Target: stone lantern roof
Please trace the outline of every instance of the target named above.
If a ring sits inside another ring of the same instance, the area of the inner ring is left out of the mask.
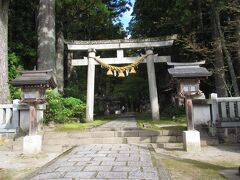
[[[29,87],[29,86],[33,87],[38,87],[40,86],[48,88],[53,88],[53,89],[57,86],[53,76],[53,70],[51,69],[49,70],[40,70],[26,71],[22,71],[20,76],[19,76],[10,82],[13,86],[20,87]]]
[[[205,64],[205,61],[200,61],[202,62],[186,63],[182,63],[168,62],[167,64],[170,66],[175,66],[169,69],[168,70],[169,74],[174,78],[198,78],[207,77],[212,75],[211,71],[210,73],[206,68],[199,66]]]

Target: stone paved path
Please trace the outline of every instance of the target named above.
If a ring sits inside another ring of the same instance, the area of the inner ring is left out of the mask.
[[[46,167],[39,172],[32,180],[49,179],[47,180],[54,179],[73,180],[80,179],[82,180],[87,179],[103,179],[107,180],[116,179],[132,179],[139,180],[143,179],[150,180],[155,180],[159,179],[157,175],[157,171],[153,166],[150,153],[146,145],[117,144],[94,144],[90,145],[85,145],[79,146],[74,149],[68,154],[60,158],[52,164]]]
[[[113,120],[94,129],[97,130],[102,130],[100,129],[109,130],[116,130],[133,129],[137,129],[137,123],[135,118],[129,118],[125,117],[127,118],[119,118],[115,120]]]

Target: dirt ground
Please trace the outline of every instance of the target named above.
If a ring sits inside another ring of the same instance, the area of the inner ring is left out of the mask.
[[[157,148],[157,153],[159,153],[167,155],[171,155],[171,156],[180,158],[185,159],[190,159],[195,160],[202,161],[214,164],[220,164],[225,167],[231,168],[232,167],[236,167],[240,166],[240,144],[231,144],[233,145],[227,144],[220,144],[222,145],[212,146],[204,146],[202,147],[200,152],[186,152],[184,151],[180,148]]]
[[[29,174],[53,159],[59,155],[60,154],[52,153],[44,153],[33,156],[25,156],[20,152],[0,151],[0,178],[1,180],[14,179],[21,179],[25,176]]]
[[[206,146],[202,147],[201,152],[196,152],[192,153],[184,151],[182,147],[170,147],[158,148],[155,144],[155,151],[161,162],[168,174],[170,179],[187,179],[191,180],[200,179],[226,179],[220,175],[221,170],[231,169],[235,169],[237,170],[240,165],[240,144],[223,144],[215,146]],[[239,175],[236,179],[240,179]]]

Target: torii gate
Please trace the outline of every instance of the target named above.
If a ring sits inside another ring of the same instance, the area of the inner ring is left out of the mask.
[[[173,43],[177,36],[173,35],[168,37],[162,38],[137,39],[110,40],[88,41],[75,41],[67,42],[68,50],[73,51],[88,51],[88,57],[84,57],[84,59],[72,59],[72,66],[88,66],[87,92],[87,96],[86,121],[93,121],[94,105],[94,98],[95,76],[95,66],[100,64],[95,60],[96,56],[96,50],[117,50],[117,57],[109,58],[101,58],[101,61],[108,64],[130,64],[134,62],[138,57],[124,57],[124,49],[139,49],[143,48],[146,50],[146,54],[149,54],[145,60],[141,63],[147,63],[148,80],[149,86],[150,99],[152,115],[152,119],[159,120],[159,107],[157,90],[154,63],[164,63],[172,61],[170,56],[163,56],[153,55],[153,51],[152,48],[157,47],[161,47],[172,46]]]

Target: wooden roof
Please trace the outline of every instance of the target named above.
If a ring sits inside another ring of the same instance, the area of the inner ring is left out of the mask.
[[[177,63],[171,62],[167,63],[168,65],[173,66],[175,66],[169,69],[168,70],[169,74],[173,76],[171,77],[178,78],[190,78],[203,77],[207,77],[212,75],[212,73],[208,71],[205,67],[200,67],[200,65],[205,64],[205,61],[200,61],[202,62],[186,63]]]
[[[16,78],[9,83],[13,85],[14,86],[20,87],[29,86],[38,86],[36,85],[49,86],[50,88],[54,88],[56,87],[56,83],[53,76],[54,76],[53,71],[54,70],[34,70],[32,71],[25,71],[21,72],[21,75]]]

